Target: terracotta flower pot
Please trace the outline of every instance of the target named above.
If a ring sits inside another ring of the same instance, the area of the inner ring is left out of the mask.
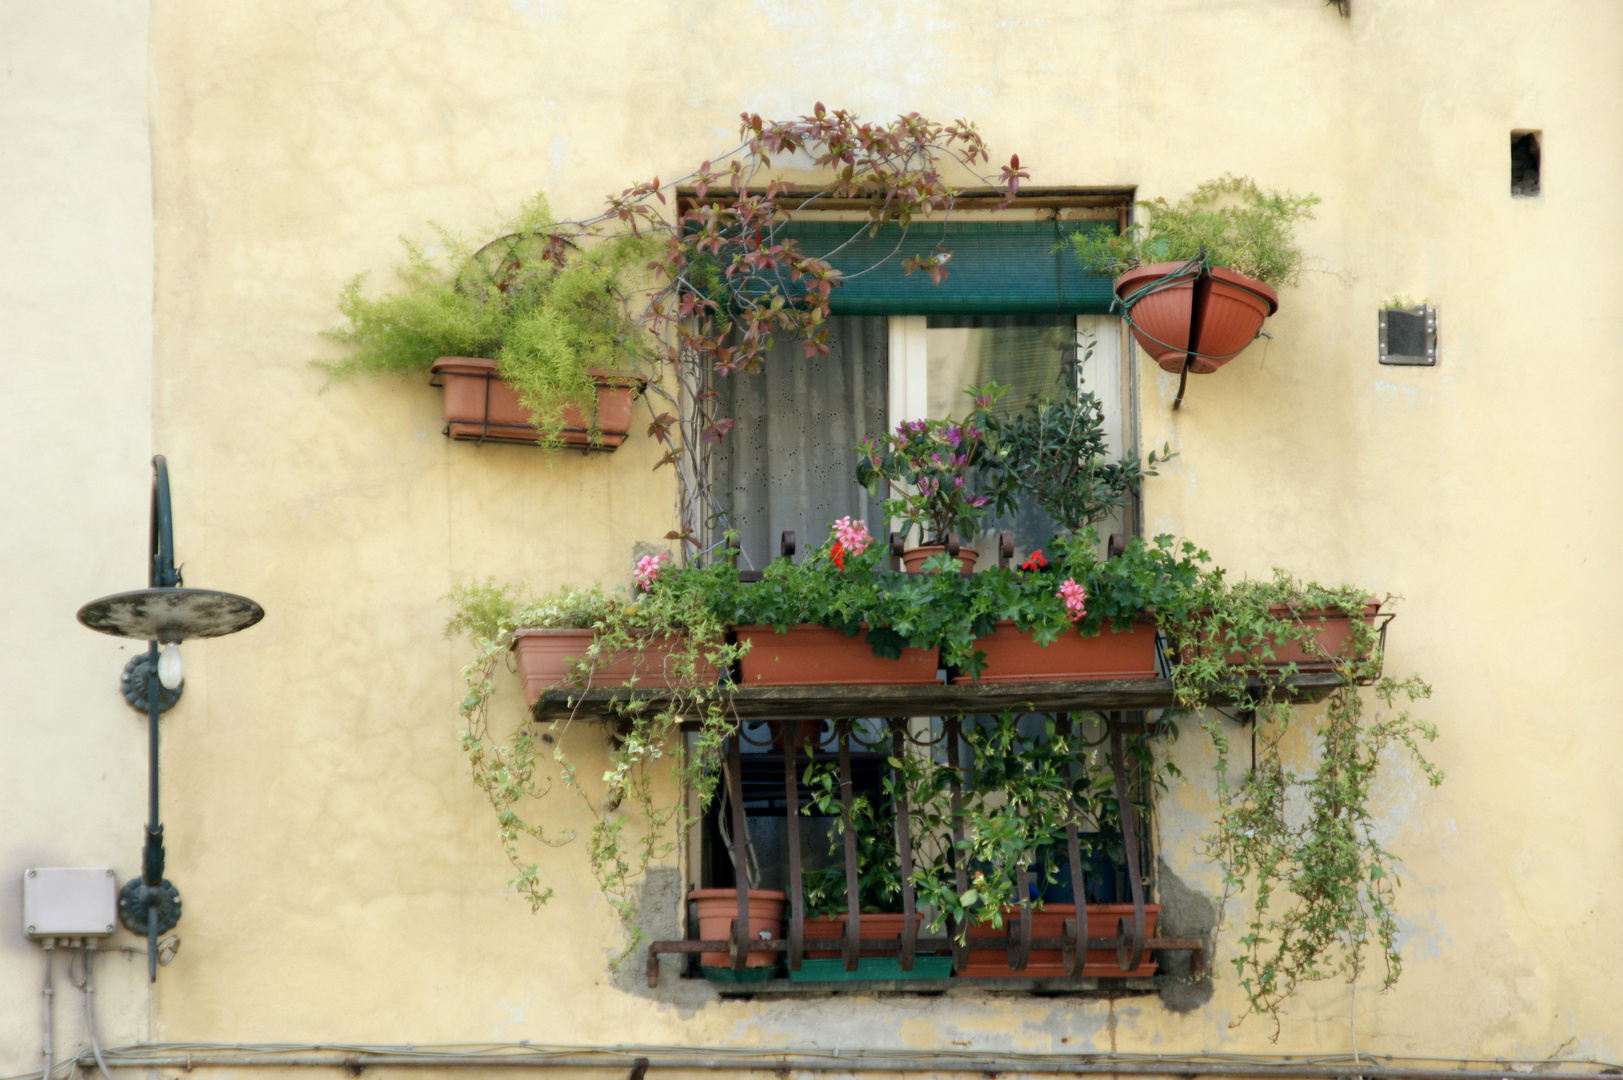
[[[944,545],[926,545],[905,550],[901,556],[905,572],[910,573],[920,573],[922,563],[931,556],[943,553],[947,550]],[[961,546],[957,557],[963,571],[974,571],[978,558],[978,552],[973,547]]]
[[[898,661],[875,656],[864,634],[850,638],[840,630],[814,625],[799,625],[779,633],[771,627],[743,626],[735,628],[739,643],[750,642],[750,648],[740,660],[743,686],[836,686],[926,684],[936,682],[937,654],[933,649],[904,648]]]
[[[516,389],[496,375],[496,361],[481,358],[441,357],[431,367],[431,380],[443,386],[443,411],[447,434],[451,439],[527,444],[539,442],[540,434],[531,424],[531,413],[520,405]],[[559,437],[565,447],[610,451],[621,445],[629,435],[634,398],[645,384],[640,377],[592,371],[597,387],[595,421],[598,431],[594,434],[582,409],[572,406],[564,409]]]
[[[576,660],[586,655],[594,636],[592,629],[521,629],[516,632],[512,646],[527,702],[533,706],[544,691],[568,684],[574,686],[570,670]],[[666,673],[672,654],[683,647],[682,639],[662,636],[649,640],[643,649],[614,657],[594,673],[593,687],[622,687],[636,679],[635,686],[664,688],[672,685]]]
[[[1209,278],[1196,285],[1194,272],[1137,301],[1128,312],[1134,336],[1161,368],[1175,374],[1181,372],[1189,349],[1215,358],[1196,357],[1188,370],[1196,375],[1214,372],[1255,338],[1265,318],[1277,311],[1279,301],[1274,290],[1259,280],[1223,268],[1213,267]],[[1117,296],[1124,297],[1177,269],[1181,263],[1169,262],[1140,266],[1120,276],[1113,285]],[[1193,304],[1201,304],[1201,317],[1194,342],[1189,341]]]
[[[1118,629],[1105,620],[1097,637],[1083,637],[1073,626],[1046,647],[1035,644],[1030,633],[1019,631],[1011,620],[999,620],[992,634],[976,639],[975,648],[986,654],[987,664],[978,681],[996,683],[1152,679],[1157,677],[1155,628],[1151,622],[1137,622]],[[977,682],[966,673],[952,677],[955,684]]]
[[[737,891],[733,888],[692,889],[688,897],[697,905],[700,941],[728,940],[733,922],[737,917]],[[781,938],[786,895],[782,891],[754,889],[748,891],[749,937],[753,940]],[[767,967],[777,965],[779,957],[776,953],[751,952],[746,959],[746,967]],[[727,952],[702,952],[699,959],[702,966],[717,967],[730,966],[731,960]]]
[[[1007,954],[1008,921],[1019,919],[1019,908],[1013,905],[1004,908],[1004,926],[995,928],[983,923],[971,926],[968,936],[969,959],[966,969],[959,974],[968,977],[1067,977],[1061,951],[1033,948],[1025,969],[1016,973],[1009,965]],[[1107,978],[1144,977],[1155,974],[1159,964],[1147,950],[1137,969],[1122,971],[1114,949],[1088,949],[1083,972],[1084,977]],[[1088,922],[1087,937],[1116,937],[1120,918],[1132,919],[1133,908],[1130,904],[1086,904]],[[1052,903],[1032,912],[1032,938],[1061,937],[1063,920],[1075,917],[1075,905]],[[1145,937],[1154,936],[1160,905],[1145,904]]]
[[[899,938],[905,925],[904,917],[900,912],[888,913],[864,913],[860,917],[859,931],[864,939]],[[803,924],[803,939],[843,939],[849,915],[842,914],[831,918],[806,918]],[[809,959],[839,958],[842,954],[837,950],[808,950],[804,955]],[[895,956],[895,952],[878,952],[866,950],[859,953],[859,957],[867,958],[872,957]],[[915,914],[915,926],[922,928],[923,914]]]
[[[1321,672],[1334,670],[1336,660],[1365,660],[1368,654],[1353,655],[1351,617],[1338,610],[1294,610],[1286,605],[1272,605],[1269,612],[1272,616],[1296,620],[1313,630],[1312,645],[1288,638],[1271,642],[1273,658],[1265,661],[1268,667],[1277,668],[1294,663],[1301,672]],[[1368,625],[1373,625],[1381,606],[1380,601],[1369,599],[1364,602],[1362,620]],[[1259,645],[1247,655],[1235,654],[1230,657],[1230,663],[1253,662],[1263,657],[1263,646]]]

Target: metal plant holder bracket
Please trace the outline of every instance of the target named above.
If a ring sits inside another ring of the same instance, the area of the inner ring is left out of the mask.
[[[174,645],[191,638],[224,636],[250,627],[264,618],[264,610],[252,600],[230,593],[184,588],[174,559],[173,518],[166,460],[159,454],[152,459],[154,471],[149,551],[149,588],[106,596],[82,606],[77,619],[90,629],[115,636],[148,640],[148,650],[127,664],[120,681],[125,698],[138,707],[143,693],[148,721],[148,820],[145,827],[141,877],[128,880],[119,892],[119,918],[129,930],[147,937],[149,979],[155,981],[159,958],[158,935],[174,927],[181,916],[179,891],[164,877],[165,853],[159,809],[159,717],[180,697],[180,686],[170,691],[158,679],[160,645]]]

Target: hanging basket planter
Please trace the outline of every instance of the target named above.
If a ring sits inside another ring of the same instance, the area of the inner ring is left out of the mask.
[[[1262,281],[1219,267],[1203,269],[1198,259],[1183,263],[1167,262],[1140,266],[1118,277],[1113,287],[1136,340],[1162,369],[1174,374],[1190,373],[1210,374],[1229,361],[1256,338],[1265,318],[1278,311],[1278,294]]]
[[[521,405],[516,389],[497,374],[495,361],[483,358],[441,357],[431,366],[431,384],[443,386],[444,434],[455,440],[535,445],[542,435],[531,423],[531,413]],[[647,385],[640,377],[592,370],[596,386],[596,409],[589,419],[580,407],[564,408],[559,439],[564,447],[610,452],[622,445],[629,435],[634,399]]]

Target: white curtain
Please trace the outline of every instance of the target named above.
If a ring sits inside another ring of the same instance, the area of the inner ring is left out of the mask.
[[[760,569],[779,554],[780,535],[787,529],[795,532],[798,545],[797,561],[826,538],[830,522],[846,514],[867,521],[871,532],[882,539],[885,529],[882,513],[883,495],[873,498],[855,482],[856,443],[885,429],[887,414],[887,318],[883,316],[844,316],[827,320],[829,353],[806,359],[802,342],[796,339],[775,340],[760,370],[716,379],[725,415],[736,421],[716,454],[717,490],[727,509],[728,526],[741,533],[740,569]]]

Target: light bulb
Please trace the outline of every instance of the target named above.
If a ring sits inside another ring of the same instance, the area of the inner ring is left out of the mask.
[[[157,670],[159,682],[164,688],[172,691],[180,688],[183,682],[184,674],[181,656],[177,645],[169,644],[164,647],[159,655]]]

